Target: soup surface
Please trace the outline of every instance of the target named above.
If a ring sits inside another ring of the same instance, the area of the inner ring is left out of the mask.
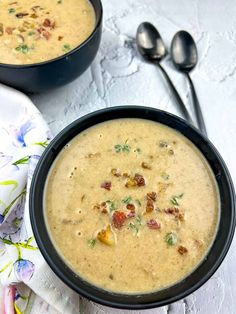
[[[51,237],[57,249],[72,269],[88,281],[107,290],[126,293],[143,293],[172,285],[187,276],[203,259],[212,243],[217,228],[219,212],[218,190],[209,166],[197,148],[185,137],[168,127],[151,121],[139,119],[119,119],[98,124],[84,131],[77,136],[64,148],[55,161],[50,171],[45,191],[45,215]]]
[[[87,39],[92,32],[95,26],[95,13],[93,8],[88,0],[19,0],[15,1],[7,0],[0,0],[0,63],[13,64],[26,64],[42,62],[58,57],[73,49]]]

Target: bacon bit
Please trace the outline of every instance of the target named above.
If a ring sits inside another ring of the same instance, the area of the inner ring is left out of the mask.
[[[19,13],[17,13],[16,16],[18,18],[23,18],[25,16],[29,15],[29,13],[23,12]]]
[[[55,21],[51,21],[50,19],[46,18],[43,23],[44,28],[45,27],[49,27],[50,29],[54,29],[55,27]]]
[[[36,13],[34,13],[30,15],[30,17],[35,19],[39,17],[38,16]]]
[[[134,210],[133,211],[135,210],[135,206],[134,205],[129,203],[129,204],[126,205],[126,208],[130,210]]]
[[[0,35],[1,37],[4,33],[3,25],[4,24],[0,23]]]
[[[153,192],[149,193],[147,193],[147,196],[146,196],[148,200],[151,200],[155,202],[157,198],[157,193]]]
[[[111,229],[111,226],[109,225],[104,229],[100,230],[97,235],[97,239],[104,244],[111,246],[115,244],[115,238],[114,234]]]
[[[108,213],[107,207],[107,203],[105,202],[100,203],[102,204],[98,204],[94,205],[93,209],[95,210],[99,210],[101,213],[106,214]]]
[[[58,36],[58,41],[61,41],[63,38],[63,36]]]
[[[148,199],[147,201],[146,208],[146,213],[151,213],[154,209],[154,202],[152,200]]]
[[[5,30],[7,34],[11,35],[15,29],[15,28],[8,27],[7,26]]]
[[[178,249],[179,254],[183,255],[187,253],[188,252],[187,248],[186,248],[183,246],[179,246]]]
[[[135,206],[132,204],[127,204],[126,207],[128,210],[127,214],[126,212],[126,216],[127,218],[131,218],[135,217],[136,213],[135,212]]]
[[[119,211],[115,211],[112,216],[112,218],[113,224],[115,228],[120,229],[123,225],[126,219],[126,216],[124,212]]]
[[[126,218],[131,218],[135,217],[136,213],[135,214],[135,210],[129,210],[126,214]]]
[[[41,27],[36,31],[40,32],[38,33],[47,40],[49,39],[51,35],[50,32],[49,32],[42,27]]]
[[[177,208],[174,207],[170,208],[164,209],[164,212],[168,214],[172,215],[176,218],[177,218],[181,221],[185,220],[184,219],[184,213],[180,210]]]
[[[149,229],[151,229],[156,230],[161,228],[161,224],[154,219],[149,219],[151,220],[147,221],[147,225]]]
[[[138,186],[145,186],[145,180],[143,176],[139,174],[136,173],[134,177],[134,179],[137,183]]]
[[[121,175],[116,168],[112,168],[114,169],[111,169],[111,174],[117,177],[120,177]]]
[[[151,170],[152,168],[148,163],[144,162],[143,161],[141,165],[142,167],[142,168],[146,169]]]
[[[103,181],[105,182],[101,183],[100,187],[110,191],[111,189],[111,181]]]

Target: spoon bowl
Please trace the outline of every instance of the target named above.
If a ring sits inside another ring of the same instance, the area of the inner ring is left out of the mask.
[[[174,64],[176,68],[180,71],[187,72],[187,73],[191,71],[196,65],[198,60],[197,48],[193,38],[192,37],[188,32],[184,31],[180,31],[175,34],[175,35],[172,41],[171,46],[171,56]]]
[[[150,61],[154,61],[155,60],[159,62],[161,61],[166,54],[166,49],[163,41],[158,31],[157,30],[151,23],[147,22],[142,22],[139,26],[137,30],[136,39],[138,49],[140,54],[146,59]]]

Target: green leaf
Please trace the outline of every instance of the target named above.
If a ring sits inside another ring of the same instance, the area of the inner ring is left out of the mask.
[[[31,145],[38,145],[44,147],[42,148],[46,148],[47,147],[49,143],[48,144],[48,140],[47,140],[43,142],[35,142]]]
[[[92,238],[93,239],[89,239],[87,242],[88,246],[92,248],[94,247],[96,243],[96,239]]]
[[[26,156],[22,158],[13,163],[13,165],[26,164],[27,164],[29,160],[29,156]]]
[[[0,182],[0,185],[6,186],[13,185],[13,189],[12,187],[11,194],[18,186],[18,182],[14,180],[6,180],[8,181],[4,181]]]
[[[171,246],[175,245],[177,242],[177,235],[175,233],[169,232],[171,233],[167,233],[165,237],[165,240],[168,245]]]
[[[7,269],[12,263],[13,262],[10,262],[8,263],[4,266],[2,266],[4,267],[0,269],[0,273],[1,273]]]
[[[0,238],[1,241],[5,244],[9,245],[13,245],[13,242],[9,240],[4,238]]]
[[[4,210],[2,214],[4,217],[5,217],[13,205],[17,200],[17,199],[21,197],[21,196],[26,194],[26,190],[24,187],[24,190],[10,203]]]
[[[140,201],[141,200],[136,199],[135,202],[139,205],[137,206],[141,206],[142,205]]]

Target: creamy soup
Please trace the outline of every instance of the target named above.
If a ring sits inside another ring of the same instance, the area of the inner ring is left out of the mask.
[[[192,272],[204,258],[212,243],[217,227],[219,212],[218,190],[212,173],[205,159],[195,146],[186,138],[169,127],[150,121],[139,119],[118,119],[99,124],[84,131],[74,138],[59,154],[50,171],[45,191],[44,205],[47,224],[52,239],[57,249],[68,265],[83,278],[95,285],[111,291],[127,293],[143,293],[164,288],[181,280]]]
[[[62,55],[78,46],[89,37],[95,26],[95,13],[91,3],[87,0],[16,0],[0,0],[0,63],[13,64],[28,64],[41,62],[55,58]]]

